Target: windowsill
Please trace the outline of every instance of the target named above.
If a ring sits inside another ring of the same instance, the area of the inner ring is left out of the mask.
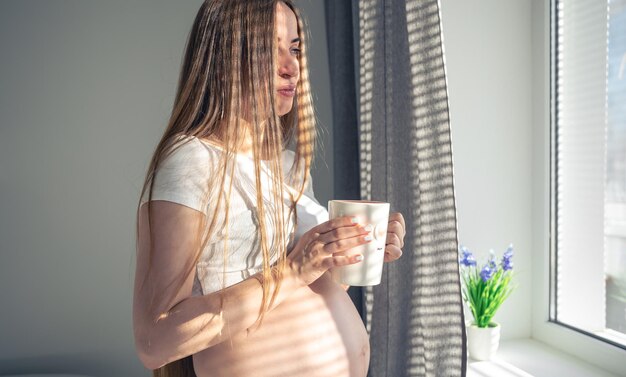
[[[548,377],[557,376],[580,377],[619,377],[613,374],[585,362],[573,356],[556,349],[534,339],[515,339],[501,342],[500,347],[494,359],[490,361],[475,361],[469,357],[468,364],[467,377]]]

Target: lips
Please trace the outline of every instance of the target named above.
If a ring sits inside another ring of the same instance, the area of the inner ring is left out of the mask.
[[[295,85],[286,85],[281,87],[277,90],[280,95],[287,97],[293,97],[295,94]]]

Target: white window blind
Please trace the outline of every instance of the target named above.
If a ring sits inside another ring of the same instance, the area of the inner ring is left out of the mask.
[[[626,0],[608,2],[596,0],[556,0],[556,20],[553,61],[554,66],[553,91],[554,110],[553,147],[553,247],[553,306],[550,317],[555,321],[625,345],[623,335],[607,327],[607,318],[611,308],[607,308],[607,286],[613,274],[626,273],[626,242],[620,243],[621,236],[626,241],[626,233],[615,236],[616,228],[626,213],[610,190],[620,193],[626,185],[615,185],[615,170],[608,169],[609,163],[618,162],[618,172],[624,169],[625,154],[620,155],[620,146],[610,142],[609,136],[615,136],[614,128],[624,128],[624,119],[615,122],[610,115],[625,110],[626,104],[612,101],[614,94],[609,91],[612,80],[618,80],[610,75],[615,64],[609,57],[620,52],[608,48],[619,49],[626,46],[613,43],[609,31],[617,29],[609,23],[621,19],[612,17],[613,13],[620,15],[620,7],[626,4]],[[626,326],[626,309],[622,317]],[[626,81],[622,80],[620,85],[624,86]]]

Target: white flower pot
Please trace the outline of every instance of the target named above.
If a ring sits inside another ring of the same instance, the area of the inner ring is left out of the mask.
[[[481,361],[492,359],[498,349],[500,338],[500,324],[493,322],[489,325],[494,327],[479,328],[473,323],[467,326],[467,337],[469,354],[472,359]]]

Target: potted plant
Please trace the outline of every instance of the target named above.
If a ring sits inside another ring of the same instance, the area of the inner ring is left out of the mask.
[[[467,328],[468,348],[471,357],[476,360],[490,360],[498,349],[500,334],[500,325],[492,320],[497,311],[501,305],[511,293],[513,289],[511,281],[513,266],[512,260],[513,254],[513,247],[511,243],[506,250],[498,264],[493,249],[489,259],[485,264],[479,267],[471,251],[464,246],[460,247],[461,256],[459,260],[461,268],[462,286],[462,292],[463,298],[471,311],[474,320]]]

